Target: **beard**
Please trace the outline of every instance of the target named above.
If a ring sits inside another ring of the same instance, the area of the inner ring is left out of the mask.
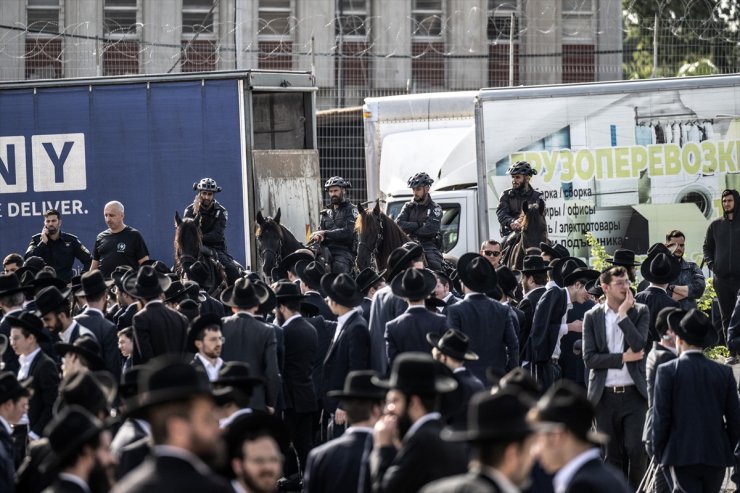
[[[341,203],[342,199],[342,197],[340,196],[331,196],[330,199],[331,204],[334,205]]]
[[[191,432],[191,452],[212,469],[217,471],[222,469],[226,462],[226,450],[223,441],[219,439],[202,439],[196,434]]]
[[[277,481],[280,477],[275,477],[272,473],[268,472],[261,474],[256,478],[253,478],[245,472],[238,477],[247,487],[248,491],[256,493],[271,493],[276,491],[277,487]]]
[[[397,426],[399,435],[399,439],[403,440],[403,439],[413,424],[412,420],[407,410],[404,410],[403,414],[397,418]]]
[[[113,471],[109,471],[96,460],[95,464],[89,475],[88,484],[92,493],[108,493],[112,487],[113,483]]]

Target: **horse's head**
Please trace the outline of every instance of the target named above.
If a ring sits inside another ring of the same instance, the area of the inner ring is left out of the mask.
[[[358,204],[358,216],[355,223],[355,229],[358,240],[358,249],[356,261],[358,269],[362,270],[368,267],[372,267],[373,256],[377,253],[378,246],[381,239],[379,234],[381,222],[381,213],[379,203],[377,200],[375,207],[371,210],[364,208],[362,204]]]
[[[281,260],[281,253],[283,238],[283,233],[280,224],[280,218],[281,212],[279,208],[275,217],[264,217],[259,210],[256,215],[257,225],[255,233],[257,241],[258,254],[263,263],[263,272],[269,279],[272,269],[278,265]]]
[[[534,203],[530,204],[525,202],[522,209],[522,230],[523,234],[526,238],[526,247],[534,246],[538,246],[541,241],[545,241],[548,236],[547,226],[545,216],[545,202],[541,199]]]
[[[200,229],[196,223],[192,218],[187,218],[181,219],[177,212],[175,216],[176,231],[174,245],[176,260],[185,255],[189,255],[197,258],[200,254],[202,243],[202,238]]]

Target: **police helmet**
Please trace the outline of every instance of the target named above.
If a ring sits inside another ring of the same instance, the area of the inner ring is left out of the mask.
[[[507,171],[508,174],[513,175],[524,175],[531,176],[537,174],[537,170],[533,169],[529,163],[525,161],[516,161]]]
[[[409,179],[407,184],[409,188],[413,188],[430,185],[435,181],[425,172],[421,172],[414,175]]]
[[[326,181],[324,187],[325,190],[331,187],[351,188],[351,183],[343,178],[339,176],[333,176]]]
[[[193,189],[197,191],[204,191],[216,193],[222,190],[217,184],[215,180],[211,178],[204,178],[199,181],[193,184]]]

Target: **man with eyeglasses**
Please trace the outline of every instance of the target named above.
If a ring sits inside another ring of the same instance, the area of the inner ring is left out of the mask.
[[[483,256],[491,263],[494,268],[497,268],[500,264],[502,251],[502,247],[501,243],[496,240],[491,239],[484,241],[481,246],[479,254]]]

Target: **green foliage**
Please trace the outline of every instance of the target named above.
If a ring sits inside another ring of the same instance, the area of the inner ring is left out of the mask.
[[[706,281],[706,286],[703,294],[700,299],[697,300],[697,306],[700,310],[709,315],[711,314],[712,303],[716,296],[716,292],[713,285],[713,278],[708,278]]]
[[[603,247],[595,236],[590,231],[585,234],[588,245],[591,247],[590,254],[591,265],[595,270],[602,271],[611,265],[606,262],[608,255]]]
[[[720,346],[722,345],[704,349],[704,353],[708,358],[722,362],[724,362],[724,359],[730,356],[729,349],[725,346]]]

